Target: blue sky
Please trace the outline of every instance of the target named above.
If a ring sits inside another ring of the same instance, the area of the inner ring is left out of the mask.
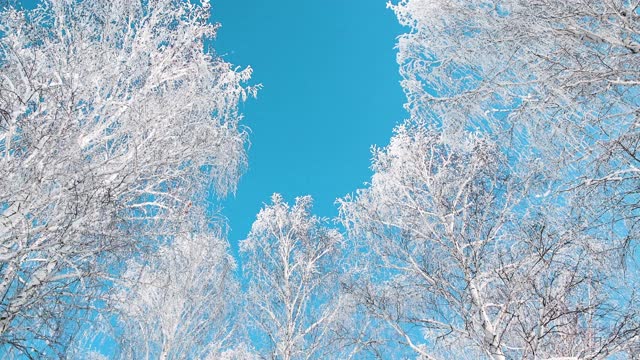
[[[274,192],[279,192],[292,202],[296,196],[311,194],[315,200],[314,213],[328,218],[337,215],[335,200],[361,187],[370,177],[371,144],[384,145],[388,143],[393,127],[408,116],[402,106],[405,99],[399,83],[400,79],[394,48],[397,36],[403,32],[392,11],[386,8],[386,0],[212,0],[213,20],[222,24],[214,46],[227,61],[243,67],[249,65],[254,69],[254,82],[264,85],[257,98],[248,101],[240,108],[245,117],[243,123],[251,129],[248,170],[240,182],[235,196],[231,195],[224,203],[224,215],[228,217],[231,229],[230,240],[235,252],[237,241],[245,238],[258,211]]]

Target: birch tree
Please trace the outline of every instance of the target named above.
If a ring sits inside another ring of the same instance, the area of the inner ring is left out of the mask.
[[[604,239],[583,230],[584,215],[565,205],[568,199],[545,197],[544,171],[521,174],[513,171],[509,159],[494,142],[479,135],[469,134],[453,147],[438,129],[410,122],[398,127],[388,147],[374,151],[373,175],[370,186],[341,201],[341,214],[350,234],[350,246],[366,266],[362,280],[351,290],[371,314],[395,333],[399,354],[408,349],[422,359],[473,358],[504,359],[520,358],[527,359],[565,358],[588,359],[637,355],[640,331],[635,290],[637,272],[625,277],[622,265],[614,259],[618,249]]]
[[[398,40],[398,57],[411,119],[398,128],[388,148],[374,150],[374,175],[368,188],[342,200],[341,213],[353,246],[368,254],[367,280],[353,290],[372,314],[396,333],[397,341],[422,358],[580,358],[633,357],[638,355],[637,263],[629,244],[637,238],[637,184],[635,153],[638,103],[638,4],[626,1],[510,1],[404,0],[390,5],[402,23],[411,29]]]
[[[402,0],[390,5],[402,23],[411,30],[399,38],[398,58],[412,118],[439,125],[452,145],[469,130],[498,138],[498,143],[524,164],[541,160],[556,179],[550,190],[580,192],[592,215],[592,231],[605,232],[612,224],[623,231],[610,231],[602,236],[626,245],[637,238],[638,129],[640,74],[640,8],[637,1],[617,0],[579,0],[575,1],[543,0],[528,1],[514,0]]]
[[[221,354],[235,345],[240,318],[235,317],[239,311],[240,289],[234,275],[235,262],[228,253],[228,244],[214,234],[186,232],[177,237],[175,242],[160,249],[148,260],[131,262],[123,279],[118,284],[119,292],[113,303],[119,317],[117,327],[122,332],[114,339],[120,343],[120,357],[126,359],[191,359],[220,358]]]
[[[323,358],[347,358],[342,353],[348,354],[349,350],[336,340],[331,326],[341,316],[340,291],[340,267],[338,262],[340,258],[342,238],[339,232],[326,226],[322,220],[310,214],[311,200],[309,196],[297,198],[294,206],[289,206],[280,195],[274,194],[270,205],[264,207],[257,216],[248,238],[241,243],[241,248],[244,274],[248,281],[247,308],[256,339],[263,358],[285,360]]]
[[[64,355],[66,338],[73,332],[67,320],[78,309],[85,309],[90,294],[105,288],[96,283],[132,252],[178,234],[190,208],[198,206],[211,188],[220,196],[233,190],[245,163],[245,133],[238,125],[237,103],[252,90],[241,86],[250,76],[250,69],[239,71],[205,47],[205,41],[213,37],[217,27],[209,23],[209,1],[197,5],[189,1],[50,1],[29,12],[8,7],[0,15],[0,177],[0,350],[13,355],[39,357]]]

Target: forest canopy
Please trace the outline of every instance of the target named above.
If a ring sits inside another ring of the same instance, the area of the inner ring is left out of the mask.
[[[407,31],[397,38],[397,62],[406,98],[407,118],[396,126],[387,146],[372,148],[371,179],[352,193],[336,200],[338,215],[334,220],[315,216],[311,196],[300,196],[290,203],[277,193],[260,210],[236,257],[232,253],[224,215],[211,212],[227,194],[243,191],[238,182],[247,166],[248,131],[241,123],[240,104],[261,88],[250,84],[252,68],[236,68],[209,46],[219,27],[212,22],[209,0],[45,0],[29,11],[12,2],[0,3],[0,310],[0,354],[6,359],[423,359],[582,359],[635,358],[640,356],[640,317],[638,261],[640,178],[640,2],[624,0],[397,0],[387,5]]]

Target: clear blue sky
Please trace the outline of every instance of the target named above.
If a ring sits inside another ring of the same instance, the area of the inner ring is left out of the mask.
[[[393,127],[407,117],[402,105],[406,101],[399,84],[400,79],[394,48],[397,36],[403,31],[391,10],[386,8],[386,0],[212,0],[213,20],[222,24],[214,45],[227,61],[243,67],[249,65],[254,69],[254,82],[264,85],[257,98],[247,101],[242,107],[245,125],[251,128],[248,170],[240,182],[235,196],[231,195],[224,203],[224,212],[231,226],[230,240],[235,250],[237,241],[245,238],[258,211],[274,192],[280,192],[291,202],[297,196],[311,194],[315,200],[314,213],[333,218],[337,213],[335,200],[361,187],[370,177],[371,144],[384,145],[388,143]]]

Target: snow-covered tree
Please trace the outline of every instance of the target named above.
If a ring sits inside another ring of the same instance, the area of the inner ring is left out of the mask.
[[[423,358],[605,358],[609,356],[638,356],[640,323],[637,293],[637,263],[629,246],[637,237],[638,161],[636,157],[639,99],[639,4],[630,1],[404,0],[389,5],[410,32],[400,37],[398,58],[411,119],[398,128],[388,147],[374,151],[374,176],[369,187],[341,201],[342,218],[349,229],[351,246],[365,267],[363,282],[352,290],[371,314],[396,332],[398,341]]]
[[[181,233],[175,234],[174,238],[151,253],[143,254],[127,261],[124,273],[113,279],[112,290],[102,303],[102,309],[86,322],[68,354],[69,358],[84,358],[87,353],[120,359],[214,359],[245,360],[257,358],[246,340],[243,327],[242,294],[236,274],[235,261],[228,251],[229,245],[223,238],[221,229],[216,230],[216,224],[208,224],[203,213],[193,210]]]
[[[116,286],[119,290],[113,305],[119,315],[118,330],[116,340],[121,344],[121,359],[191,359],[218,358],[235,343],[240,319],[236,317],[239,309],[240,289],[234,275],[234,261],[228,253],[228,244],[213,234],[189,231],[177,237],[172,244],[164,246],[143,263],[136,261],[130,263],[124,277]]]
[[[579,192],[592,213],[592,230],[605,232],[610,241],[629,242],[638,238],[638,187],[640,158],[638,154],[640,96],[640,6],[637,1],[619,0],[533,0],[402,0],[390,5],[403,25],[410,27],[410,32],[400,37],[398,58],[412,118],[439,124],[449,143],[453,144],[468,131],[481,132],[497,140],[501,147],[511,149],[511,157],[520,159],[523,164],[542,161],[556,181],[550,184],[550,190]],[[615,227],[623,231],[611,231],[612,220]]]
[[[221,196],[234,188],[245,163],[245,133],[238,125],[237,103],[251,91],[241,85],[250,77],[250,69],[239,71],[207,49],[205,42],[215,34],[216,26],[209,23],[210,4],[168,0],[63,1],[49,0],[30,12],[7,7],[0,14],[0,221],[0,351],[23,356],[62,356],[67,338],[74,334],[68,319],[80,317],[90,295],[105,288],[94,281],[117,270],[113,264],[127,258],[130,251],[170,239],[180,233],[191,207],[198,206],[212,188]]]
[[[352,292],[374,317],[394,331],[401,346],[396,354],[409,348],[422,359],[471,358],[509,359],[582,358],[604,358],[611,355],[637,355],[640,331],[635,290],[637,273],[626,276],[616,254],[618,249],[607,241],[584,230],[585,215],[566,205],[567,198],[544,196],[544,172],[514,173],[509,159],[494,142],[479,135],[469,134],[452,146],[438,130],[424,124],[408,123],[398,127],[388,147],[374,151],[374,174],[369,187],[341,201],[341,214],[349,230],[352,252],[363,267],[360,285],[355,284]]]
[[[323,220],[310,214],[312,200],[309,196],[297,198],[295,204],[291,207],[276,193],[272,198],[272,204],[265,207],[260,211],[247,239],[241,242],[243,268],[248,284],[246,304],[251,326],[255,328],[253,334],[263,358],[290,360],[295,359],[334,358],[345,358],[350,351],[335,335],[332,324],[336,323],[343,315],[342,299],[340,295],[340,262],[342,235],[337,231],[327,227]]]

